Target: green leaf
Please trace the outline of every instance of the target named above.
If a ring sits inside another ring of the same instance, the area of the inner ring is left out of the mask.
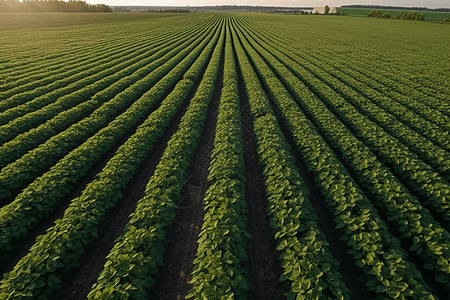
[[[376,293],[382,293],[386,291],[387,287],[385,286],[377,286],[376,291],[375,289]]]
[[[448,274],[440,274],[435,277],[438,282],[446,284],[447,283],[450,281],[450,275]]]

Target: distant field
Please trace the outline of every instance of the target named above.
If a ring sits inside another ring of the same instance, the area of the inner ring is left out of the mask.
[[[407,12],[410,10],[404,10],[382,9],[376,9],[356,8],[337,8],[338,12],[356,16],[367,16],[367,14],[373,10],[378,10],[384,13],[391,13],[392,17],[398,15],[402,12]],[[421,13],[425,13],[425,20],[428,21],[441,21],[445,19],[450,17],[450,12],[438,12],[422,11],[418,11]]]
[[[170,14],[161,14],[149,16],[148,14],[113,13],[0,13],[0,30],[21,29],[39,30],[54,27],[61,27],[79,25],[112,23],[119,24],[123,22],[138,22],[144,20],[164,18],[168,16],[174,16]]]
[[[0,299],[53,299],[76,300],[125,299],[259,299],[264,300],[287,299],[353,300],[368,299],[448,299],[450,284],[450,26],[429,22],[413,22],[343,16],[237,13],[131,14],[13,14],[0,16],[0,272]]]

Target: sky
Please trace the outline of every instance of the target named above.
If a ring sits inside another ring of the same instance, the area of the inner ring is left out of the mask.
[[[97,4],[101,3],[112,6],[128,5],[145,6],[184,6],[188,5],[193,6],[233,5],[271,6],[304,7],[324,6],[326,5],[338,7],[344,5],[358,4],[367,5],[384,5],[395,6],[416,7],[441,8],[450,8],[450,0],[366,0],[87,0],[86,3]]]

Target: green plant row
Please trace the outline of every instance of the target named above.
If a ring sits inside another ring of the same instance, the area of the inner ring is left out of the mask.
[[[207,41],[205,41],[167,75],[137,101],[124,113],[76,149],[63,158],[47,172],[33,182],[10,204],[0,209],[0,248],[1,260],[8,260],[8,254],[14,250],[14,246],[20,238],[27,235],[29,229],[51,212],[61,199],[69,193],[80,179],[87,174],[91,167],[100,160],[104,154],[108,151],[134,126],[144,117],[149,114],[154,106],[160,101],[163,96],[169,92],[176,82],[188,68],[192,61]],[[163,129],[158,129],[161,135]]]
[[[39,69],[42,69],[46,71],[54,70],[62,67],[66,63],[70,62],[69,57],[77,55],[84,50],[88,50],[89,51],[84,43],[73,44],[73,37],[67,36],[62,36],[58,33],[59,34],[58,39],[61,43],[72,43],[70,47],[56,53],[48,53],[48,51],[39,51],[36,46],[34,49],[27,49],[20,51],[21,59],[17,59],[16,53],[9,53],[9,57],[5,56],[0,67],[0,75],[6,75],[11,74],[13,78],[19,79],[22,76],[27,76],[27,74],[32,73]],[[89,45],[89,49],[100,49],[103,47],[107,47],[111,44],[101,39],[102,43],[96,43],[95,46]],[[90,40],[88,37],[87,41],[91,42],[95,38],[92,34]],[[7,54],[8,47],[3,49]],[[24,56],[23,53],[28,50],[28,51]],[[49,37],[53,37],[51,33]]]
[[[48,38],[53,38],[56,36],[64,47],[57,52],[39,51],[39,49],[28,49],[24,47],[20,47],[22,51],[17,51],[20,55],[21,59],[17,59],[17,52],[9,53],[10,60],[3,59],[0,69],[0,75],[12,74],[15,78],[25,74],[33,72],[40,68],[45,69],[48,67],[55,67],[55,69],[62,67],[64,63],[70,62],[69,57],[76,56],[82,51],[91,49],[100,49],[103,47],[107,47],[115,42],[119,42],[122,37],[128,37],[132,40],[142,38],[144,38],[144,31],[137,31],[129,26],[122,24],[126,26],[115,26],[115,32],[111,35],[104,34],[100,37],[95,35],[83,36],[81,42],[74,43],[74,36],[83,35],[83,29],[79,28],[73,30],[69,30],[67,35],[62,35],[58,32],[52,32],[45,36]],[[158,23],[165,22],[161,19],[157,20],[156,18],[146,23],[145,32],[149,32],[158,33],[158,28],[150,27],[152,22]],[[11,50],[7,48],[3,50]]]
[[[123,191],[136,172],[140,164],[148,155],[165,131],[187,97],[194,84],[191,80],[199,76],[202,70],[201,63],[195,64],[194,62],[213,37],[214,30],[211,30],[207,38],[194,50],[189,55],[177,68],[186,71],[193,64],[188,78],[179,81],[179,76],[170,77],[170,83],[177,83],[175,88],[157,109],[117,151],[113,157],[95,179],[86,187],[81,196],[74,199],[62,218],[56,221],[56,225],[47,230],[46,234],[37,238],[37,242],[32,246],[29,253],[21,259],[11,272],[5,274],[0,286],[1,296],[13,299],[21,299],[25,297],[40,298],[44,299],[48,298],[52,291],[60,287],[61,278],[78,265],[78,261],[88,245],[98,236],[97,232],[99,224],[103,218],[121,197]],[[176,172],[179,170],[170,168]],[[217,40],[217,35],[213,40]]]
[[[154,175],[150,178],[143,196],[138,202],[135,212],[130,215],[130,219],[108,255],[105,265],[91,291],[88,295],[88,299],[144,299],[149,297],[149,292],[154,282],[153,275],[157,273],[157,267],[163,264],[163,254],[165,247],[165,238],[167,226],[171,224],[175,216],[176,204],[180,198],[184,183],[186,179],[186,171],[190,164],[191,159],[202,133],[209,105],[213,95],[218,74],[224,39],[224,28],[222,24],[219,37],[217,32],[214,41],[209,44],[207,54],[213,51],[211,59],[205,54],[200,60],[204,63],[209,63],[197,91],[191,100],[189,106],[178,127],[177,131],[171,138],[155,170]],[[185,76],[184,81],[192,85],[191,76]],[[200,63],[192,70],[201,70]]]
[[[409,111],[402,105],[393,100],[405,96],[397,94],[390,98],[388,98],[380,93],[387,91],[386,87],[374,80],[368,79],[366,74],[362,73],[363,67],[358,73],[335,62],[337,53],[324,55],[321,50],[321,55],[313,53],[309,54],[304,51],[292,51],[292,47],[286,46],[286,43],[281,41],[279,33],[272,34],[265,29],[264,36],[259,35],[260,38],[266,41],[269,35],[272,40],[276,39],[280,42],[272,42],[272,45],[291,59],[300,63],[303,67],[311,72],[321,80],[340,92],[349,101],[353,103],[359,103],[358,110],[366,110],[365,114],[377,119],[380,125],[385,124],[383,128],[390,127],[389,132],[399,139],[434,167],[447,179],[448,168],[448,153],[426,140],[425,136],[436,143],[444,149],[449,150],[450,146],[449,142],[450,138],[447,132],[436,125]],[[419,135],[403,125],[392,117],[383,112],[365,98],[357,94],[358,91],[373,102],[390,113],[416,131],[425,137]],[[337,78],[348,86],[338,82],[335,78]],[[368,67],[367,62],[364,66],[364,70]],[[423,98],[423,94],[415,96]],[[440,110],[444,106],[438,106]],[[434,111],[435,115],[440,113]],[[327,63],[323,63],[326,58]],[[447,102],[446,107],[450,107]],[[374,111],[374,114],[368,111]],[[284,37],[285,40],[289,37]],[[378,75],[378,78],[383,77]]]
[[[412,296],[420,298],[430,296],[429,288],[423,280],[421,275],[408,260],[406,252],[402,249],[400,243],[389,231],[387,226],[380,218],[376,210],[327,144],[299,108],[293,98],[271,70],[255,52],[251,57],[264,83],[281,114],[299,150],[302,154],[308,167],[313,173],[317,184],[325,198],[328,207],[334,216],[338,228],[342,233],[341,239],[345,240],[349,248],[348,253],[352,254],[356,265],[362,269],[366,276],[364,281],[368,289],[377,292],[379,299],[408,297]],[[250,52],[254,52],[249,44],[245,43],[246,49]],[[268,54],[266,60],[274,60]],[[261,55],[268,53],[261,51]],[[272,65],[278,64],[274,61]],[[251,36],[256,37],[252,32]]]
[[[1,115],[1,125],[7,124],[8,122],[26,114],[37,110],[52,103],[62,97],[69,98],[71,93],[78,92],[88,86],[93,84],[96,88],[95,92],[99,91],[98,87],[104,87],[106,86],[96,83],[101,79],[109,85],[112,78],[123,69],[139,62],[144,58],[148,57],[149,52],[152,54],[157,51],[145,49],[141,49],[140,53],[131,53],[125,56],[117,55],[106,63],[104,62],[94,68],[85,70],[67,78],[52,80],[59,75],[50,76],[51,83],[46,86],[36,87],[33,89],[25,91],[21,93],[15,93],[15,89],[5,92],[6,96],[10,97],[0,103]]]
[[[257,150],[260,161],[263,167],[263,177],[268,201],[267,210],[270,218],[270,222],[280,254],[281,265],[284,271],[280,278],[288,287],[288,299],[350,299],[349,290],[342,281],[342,277],[338,270],[339,264],[327,248],[328,244],[324,235],[317,224],[318,218],[308,198],[308,192],[296,166],[288,145],[279,127],[268,100],[250,63],[243,49],[247,49],[245,43],[241,46],[236,33],[233,31],[233,39],[254,122],[254,130],[257,142]]]
[[[25,126],[20,126],[21,119],[14,120],[15,119],[28,113],[33,112],[38,115],[45,111],[44,106],[49,105],[53,113],[51,116],[85,100],[122,78],[136,72],[135,76],[146,76],[145,69],[139,71],[141,68],[158,59],[163,59],[162,57],[167,54],[173,56],[175,52],[169,52],[173,47],[181,45],[187,39],[162,39],[159,46],[149,50],[144,49],[140,55],[133,53],[100,67],[101,72],[87,77],[77,81],[67,86],[48,93],[39,93],[40,87],[35,90],[14,96],[2,102],[8,109],[0,114],[0,124],[3,125],[14,119],[6,128],[1,127],[2,143],[13,134],[7,131],[17,127],[21,129]],[[32,122],[29,119],[25,128],[29,129],[39,125],[38,121]],[[22,104],[30,99],[34,99],[24,104]],[[56,81],[55,85],[59,85]]]
[[[368,53],[368,48],[353,44],[345,45],[340,41],[327,39],[326,42],[322,41],[314,40],[314,45],[306,40],[304,36],[296,36],[302,34],[299,32],[292,32],[288,35],[279,34],[286,31],[285,29],[275,29],[263,23],[261,23],[272,41],[278,41],[277,44],[286,49],[292,51],[292,55],[305,59],[310,62],[312,58],[319,62],[328,62],[324,67],[329,67],[334,66],[335,70],[345,71],[345,73],[355,78],[364,78],[361,82],[370,83],[369,86],[381,92],[391,96],[393,101],[397,101],[398,97],[402,98],[402,102],[407,104],[411,101],[412,103],[419,102],[430,106],[424,110],[428,112],[430,108],[440,108],[434,111],[435,116],[440,116],[439,112],[450,112],[450,105],[447,100],[449,96],[436,91],[443,84],[435,84],[428,86],[419,84],[410,79],[413,75],[401,72],[401,68],[392,68],[392,56],[385,60],[377,60],[373,64],[374,58],[379,57],[379,53]],[[304,51],[308,47],[321,48],[321,52],[315,51]],[[383,63],[385,64],[384,68],[379,65]],[[338,47],[341,51],[335,51]],[[417,113],[423,113],[419,109]],[[355,61],[354,57],[359,57]],[[294,48],[299,51],[293,51]],[[345,51],[341,48],[345,47]],[[404,98],[405,94],[408,98]]]
[[[118,81],[114,84],[106,88],[103,92],[99,92],[90,99],[60,113],[48,121],[29,131],[21,134],[0,146],[0,169],[19,158],[26,153],[52,137],[65,130],[72,125],[91,113],[105,102],[130,85],[139,80],[140,76],[121,77],[119,73],[116,78]],[[192,38],[173,50],[170,55],[151,63],[144,65],[149,69],[144,69],[147,73],[168,61],[173,54],[176,53],[193,41]],[[39,118],[44,119],[48,118],[44,108],[33,114],[29,114],[23,117],[28,130],[30,120],[34,115],[37,119],[34,123],[38,122]],[[11,126],[0,128],[10,128],[11,132],[4,131],[4,141],[21,131],[18,123],[12,121]],[[138,75],[144,75],[141,71]]]
[[[192,269],[190,282],[192,288],[186,298],[201,299],[246,299],[246,295],[251,287],[246,271],[242,264],[248,258],[245,250],[249,236],[247,229],[245,190],[245,170],[243,152],[240,104],[238,84],[231,37],[229,28],[230,24],[227,22],[224,62],[224,68],[223,83],[215,131],[214,147],[211,156],[208,179],[209,186],[204,199],[204,214],[202,228],[197,241],[198,246]]]
[[[205,31],[201,37],[196,36],[185,43],[172,50],[167,54],[169,59],[159,60],[147,65],[148,71],[143,74],[136,74],[120,79],[118,83],[101,92],[101,98],[108,99],[112,99],[105,103],[88,117],[70,127],[65,131],[52,137],[44,143],[40,145],[9,165],[3,168],[0,174],[0,201],[7,199],[25,187],[73,149],[78,146],[103,127],[147,91],[197,46],[209,32]],[[117,85],[126,89],[116,95],[109,90],[115,90]]]
[[[345,127],[309,89],[282,64],[272,57],[267,60],[268,54],[264,54],[266,62],[272,67],[274,71],[301,107],[314,122],[316,126],[327,142],[339,154],[341,159],[357,176],[356,181],[369,192],[376,201],[375,205],[379,206],[385,210],[384,216],[401,232],[400,238],[412,240],[414,244],[409,251],[414,251],[423,258],[425,269],[435,269],[437,282],[446,283],[450,281],[449,249],[450,239],[450,234],[433,219],[428,210],[422,207],[417,198],[413,196],[377,158],[366,145],[357,139],[350,130]],[[277,54],[277,58],[294,68],[301,68],[294,62],[289,60],[281,54]],[[261,53],[266,53],[261,49],[257,49]]]
[[[430,106],[431,107],[439,107],[440,110],[448,115],[450,114],[450,106],[447,100],[448,96],[448,90],[446,93],[445,91],[437,78],[433,78],[432,74],[427,74],[426,78],[422,78],[423,82],[419,82],[415,81],[415,76],[404,71],[403,72],[394,68],[388,62],[380,62],[385,64],[383,66],[377,63],[376,65],[368,64],[366,59],[362,59],[361,61],[351,63],[346,66],[348,69],[357,71],[375,80],[385,86],[385,88],[378,91],[383,92],[395,91],[398,93],[405,95]],[[373,87],[377,89],[384,86],[376,85]]]
[[[63,112],[41,125],[17,136],[9,142],[5,142],[0,148],[0,169],[4,167],[18,159],[29,151],[37,147],[50,138],[55,136],[91,113],[108,99],[94,96],[93,98]],[[102,102],[98,100],[104,100]]]

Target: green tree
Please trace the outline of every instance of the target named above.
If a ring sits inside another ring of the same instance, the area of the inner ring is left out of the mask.
[[[325,14],[328,14],[330,10],[329,6],[327,4],[325,7]]]

